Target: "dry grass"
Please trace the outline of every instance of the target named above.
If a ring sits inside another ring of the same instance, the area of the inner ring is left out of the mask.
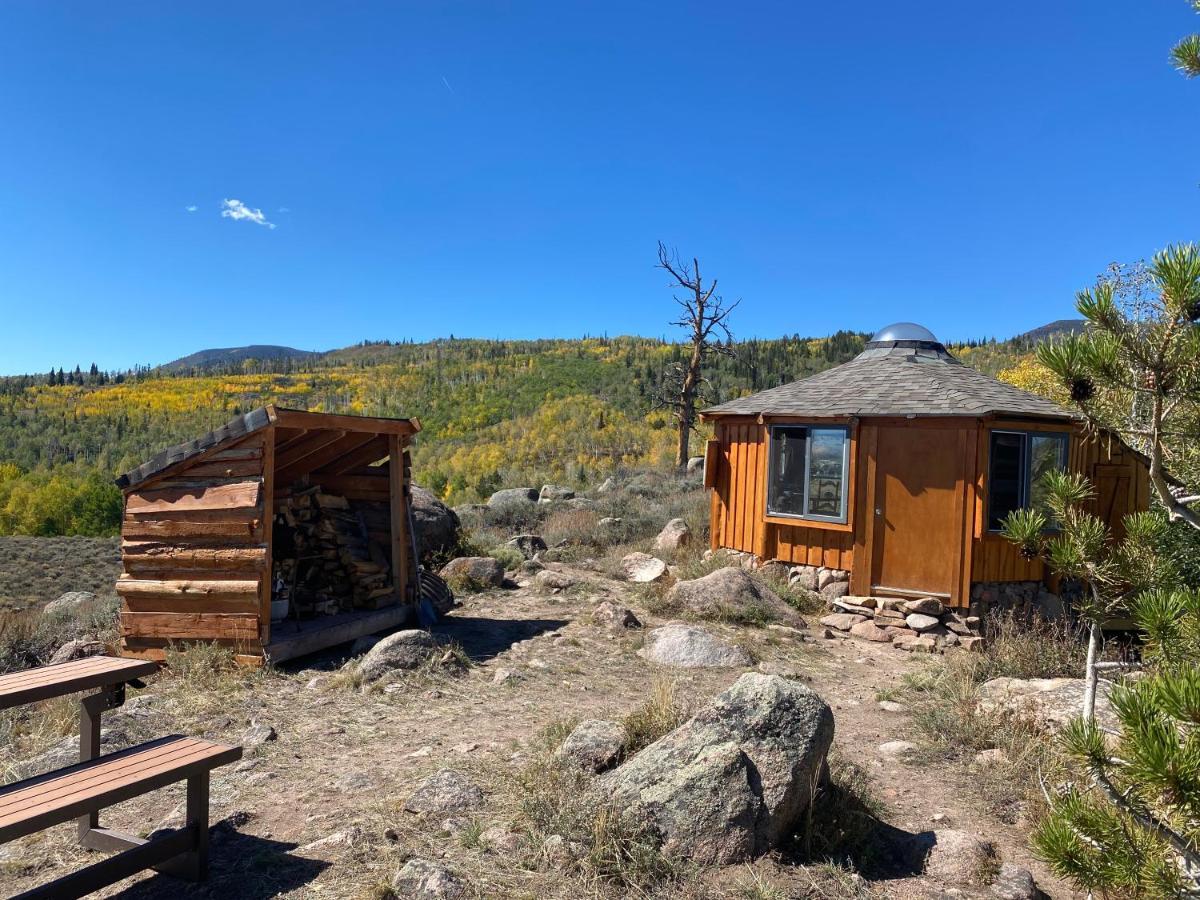
[[[117,638],[117,616],[118,602],[114,599],[98,599],[81,607],[75,614],[44,615],[39,608],[13,612],[0,611],[0,674],[45,664],[56,650],[70,640],[82,638],[96,639],[108,645],[114,645]]]
[[[691,716],[690,704],[683,699],[679,692],[677,679],[656,675],[651,685],[650,694],[646,701],[623,718],[622,725],[625,734],[623,752],[625,756],[632,755],[678,727]]]
[[[112,598],[120,567],[118,538],[0,536],[0,610],[14,611],[41,606],[68,591],[89,591],[101,598]]]

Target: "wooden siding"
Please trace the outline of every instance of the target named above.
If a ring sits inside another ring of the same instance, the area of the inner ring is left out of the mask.
[[[887,476],[887,459],[878,459],[879,429],[947,429],[947,450],[962,459],[961,477],[944,514],[961,524],[956,543],[935,552],[949,556],[957,568],[951,592],[953,604],[966,605],[973,581],[1039,581],[1045,577],[1041,561],[1023,559],[1015,546],[985,528],[989,430],[1071,431],[1069,423],[963,419],[953,421],[870,418],[851,426],[849,524],[829,526],[786,523],[766,515],[767,426],[752,417],[727,417],[715,422],[715,437],[710,457],[717,467],[705,475],[714,488],[711,498],[711,546],[753,553],[761,558],[850,570],[852,593],[869,593],[874,582],[873,562],[877,552],[875,507],[880,479]],[[1069,467],[1088,476],[1098,495],[1092,507],[1119,533],[1121,515],[1148,507],[1150,488],[1145,461],[1114,437],[1087,437],[1076,431],[1070,440]]]
[[[269,466],[271,432],[269,428],[225,449],[206,454],[195,462],[127,493],[121,550],[123,572],[115,587],[122,600],[122,650],[125,655],[162,660],[167,643],[180,639],[217,641],[248,657],[261,656],[264,635],[260,633],[264,595],[269,603],[269,521],[270,485],[264,473]]]

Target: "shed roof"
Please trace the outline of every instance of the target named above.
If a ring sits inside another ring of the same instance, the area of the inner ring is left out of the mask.
[[[222,426],[191,440],[167,448],[136,468],[119,476],[115,481],[118,487],[128,490],[186,461],[222,446],[230,445],[254,433],[273,425],[312,430],[328,429],[349,432],[386,434],[392,433],[411,434],[421,429],[417,419],[355,416],[303,411],[269,405],[258,408],[234,418]]]
[[[1080,417],[1056,403],[998,380],[962,364],[938,342],[922,340],[873,340],[854,360],[814,376],[717,405],[703,411],[706,416],[771,414],[810,416],[973,416],[1000,414],[1068,419]]]

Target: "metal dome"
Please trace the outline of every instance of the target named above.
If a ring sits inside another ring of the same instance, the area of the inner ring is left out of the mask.
[[[881,329],[870,338],[870,343],[899,341],[916,342],[936,344],[940,343],[936,337],[927,329],[920,325],[910,322],[897,322],[889,325]]]

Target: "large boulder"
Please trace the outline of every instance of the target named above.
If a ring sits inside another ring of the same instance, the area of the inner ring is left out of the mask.
[[[587,771],[598,773],[611,768],[619,761],[624,744],[624,731],[621,726],[614,722],[606,720],[585,720],[575,727],[558,749],[558,755],[574,762]]]
[[[662,560],[641,552],[633,552],[622,558],[621,567],[628,581],[636,583],[648,583],[666,580],[670,577],[667,564]]]
[[[491,557],[459,557],[448,562],[439,573],[440,577],[454,587],[462,587],[478,589],[501,586],[504,581],[504,567],[500,561]]]
[[[104,652],[105,647],[101,641],[89,638],[70,640],[60,646],[50,658],[48,664],[53,665],[100,654]]]
[[[676,518],[669,521],[655,539],[653,543],[653,549],[657,552],[674,552],[690,544],[692,537],[692,532],[686,521],[681,518]]]
[[[697,715],[600,779],[600,794],[623,810],[630,821],[644,827],[665,853],[703,864],[739,863],[770,850],[788,836],[802,820],[815,788],[826,771],[826,756],[833,738],[834,722],[830,708],[818,695],[799,682],[773,675],[746,673]]]
[[[460,812],[481,806],[484,801],[484,795],[478,786],[464,774],[450,769],[442,769],[421,783],[402,805],[405,811],[422,815]]]
[[[365,682],[373,682],[396,670],[411,670],[419,667],[439,648],[436,639],[426,631],[414,629],[399,631],[385,637],[373,645],[359,664],[358,669],[359,674]]]
[[[722,640],[703,628],[679,623],[672,623],[648,632],[643,646],[637,653],[650,662],[685,668],[718,667],[748,667],[752,662],[745,650]]]
[[[461,523],[455,511],[447,506],[431,491],[414,485],[411,490],[411,505],[414,530],[417,542],[418,554],[423,559],[432,554],[445,553],[453,549],[458,543]]]
[[[642,628],[642,624],[633,611],[628,608],[610,601],[604,601],[593,610],[592,619],[595,624],[605,626],[614,630]]]
[[[72,615],[79,611],[80,607],[95,600],[95,595],[87,591],[71,591],[63,594],[46,604],[43,609],[44,614],[50,616],[61,616]]]
[[[781,621],[789,624],[803,626],[804,622],[794,609],[758,579],[742,568],[730,566],[718,569],[700,578],[678,582],[669,589],[665,598],[668,604],[702,618],[723,619],[742,621]]]
[[[705,460],[704,456],[697,456],[688,458],[686,466],[686,473],[691,474],[703,471]]]
[[[487,506],[492,509],[516,506],[534,505],[538,502],[539,492],[533,488],[515,488],[496,491],[490,496],[487,502]]]

